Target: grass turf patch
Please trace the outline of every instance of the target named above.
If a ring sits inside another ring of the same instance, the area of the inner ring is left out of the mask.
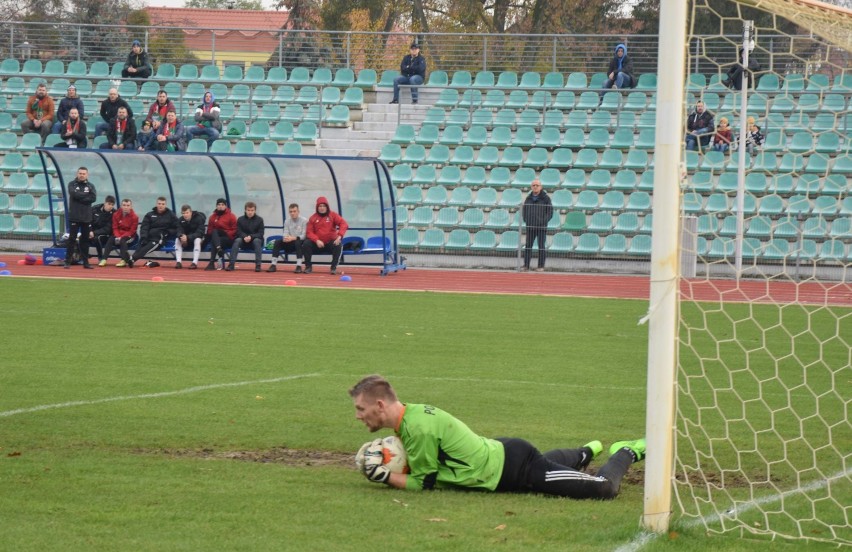
[[[370,484],[343,461],[371,436],[355,418],[346,390],[364,374],[379,372],[391,379],[404,401],[431,402],[457,415],[481,435],[525,437],[542,449],[578,445],[597,437],[607,443],[644,432],[646,328],[636,324],[648,305],[639,301],[281,288],[156,285],[142,283],[17,280],[5,280],[0,294],[6,315],[0,321],[0,330],[7,339],[0,382],[0,464],[5,490],[0,495],[5,545],[20,550],[111,550],[284,549],[353,550],[387,541],[399,550],[507,549],[610,550],[633,539],[642,509],[641,480],[627,481],[617,501],[583,502],[530,496],[448,492],[405,493]],[[233,457],[258,456],[284,450],[304,451],[305,461],[238,461]],[[720,546],[695,531],[678,550],[707,550]],[[311,455],[337,458],[333,463],[312,462]],[[772,549],[779,545],[759,543],[757,549]],[[665,538],[650,546],[671,547]]]

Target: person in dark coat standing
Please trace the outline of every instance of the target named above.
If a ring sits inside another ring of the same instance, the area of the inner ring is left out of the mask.
[[[531,184],[531,191],[524,202],[522,215],[527,228],[523,270],[529,270],[533,244],[538,241],[538,260],[537,271],[544,271],[546,256],[546,248],[547,226],[553,214],[553,207],[548,194],[543,190],[539,179],[534,179]]]
[[[88,170],[85,166],[77,169],[77,177],[68,184],[68,207],[66,212],[69,225],[69,235],[66,245],[66,252],[64,268],[70,268],[77,240],[78,232],[80,248],[83,253],[82,258],[84,268],[89,269],[93,268],[89,263],[88,257],[89,237],[93,216],[92,211],[92,205],[95,201],[97,196],[95,187],[88,180]]]
[[[255,272],[261,272],[262,252],[264,245],[264,222],[262,218],[256,214],[256,204],[250,201],[245,204],[244,216],[239,217],[237,221],[237,233],[231,249],[230,261],[226,271],[234,271],[236,260],[241,247],[252,247],[255,253]]]

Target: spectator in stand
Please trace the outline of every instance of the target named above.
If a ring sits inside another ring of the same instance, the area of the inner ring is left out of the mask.
[[[404,56],[400,66],[400,76],[394,79],[394,85],[393,98],[390,104],[395,104],[399,103],[399,99],[400,85],[420,85],[425,81],[426,67],[426,63],[425,58],[420,55],[420,46],[415,42],[410,45],[410,51],[409,55]],[[418,88],[412,86],[411,93],[412,104],[418,104]]]
[[[731,66],[727,72],[727,76],[721,83],[736,91],[740,91],[742,88],[743,75],[745,74],[746,78],[746,87],[751,88],[753,84],[753,78],[752,74],[761,70],[761,67],[755,56],[749,54],[748,70],[745,70],[743,65],[744,57],[744,49],[740,48],[739,53],[739,58],[738,62]]]
[[[152,127],[156,132],[159,128],[161,123],[165,121],[168,110],[176,111],[175,105],[173,103],[168,97],[167,91],[160,89],[157,95],[157,100],[150,106],[145,120],[152,122]]]
[[[156,138],[156,134],[153,130],[151,121],[144,120],[142,124],[142,129],[137,133],[136,138],[137,147],[138,151],[153,151]]]
[[[165,122],[158,127],[153,149],[157,151],[186,151],[186,134],[184,126],[177,118],[175,110],[171,109],[167,113]]]
[[[85,111],[83,102],[77,95],[76,85],[70,85],[67,90],[66,97],[62,98],[59,103],[54,124],[51,130],[52,134],[59,134],[62,123],[68,120],[72,108],[77,109],[78,115],[81,119],[85,119]]]
[[[47,93],[47,86],[43,83],[37,86],[35,94],[28,99],[25,114],[25,119],[20,124],[21,129],[23,134],[34,132],[40,133],[41,137],[42,143],[51,132],[53,127],[55,112],[55,105],[54,101]]]
[[[761,131],[761,128],[755,123],[753,118],[749,117],[748,130],[746,134],[746,150],[749,155],[753,156],[757,154],[764,141],[764,136]]]
[[[522,212],[522,217],[527,228],[523,270],[529,270],[533,245],[538,241],[538,258],[537,271],[545,271],[547,227],[553,213],[553,209],[551,201],[548,195],[543,189],[539,179],[534,179],[531,184],[531,191],[525,200]]]
[[[94,137],[97,137],[104,133],[109,127],[111,122],[117,117],[119,108],[124,107],[127,111],[127,117],[133,119],[133,112],[129,105],[124,99],[120,97],[116,88],[111,88],[108,92],[108,96],[101,104],[100,111],[100,115],[103,121],[96,124],[95,128]]]
[[[163,246],[168,239],[176,237],[178,230],[178,219],[172,211],[167,207],[166,198],[161,196],[157,198],[155,207],[144,216],[140,229],[140,243],[127,265],[132,268],[137,261],[143,258],[149,253]],[[159,266],[157,261],[148,261],[145,266],[151,268]]]
[[[272,254],[272,263],[267,272],[276,272],[276,267],[280,253],[283,251],[296,254],[296,264],[295,273],[302,273],[303,256],[302,251],[303,242],[306,236],[307,219],[300,216],[300,210],[298,204],[292,202],[288,208],[290,217],[285,221],[283,237],[275,241],[273,245]]]
[[[316,200],[316,212],[309,218],[306,229],[306,238],[302,245],[303,253],[305,260],[305,274],[312,274],[312,256],[317,253],[332,254],[330,273],[334,276],[342,253],[342,240],[348,228],[347,222],[338,214],[330,209],[328,201],[325,197],[321,196]]]
[[[236,236],[237,228],[237,220],[235,216],[228,207],[225,198],[218,198],[215,210],[208,219],[207,233],[202,248],[209,244],[211,247],[211,253],[210,260],[205,270],[216,270],[215,264],[218,257],[224,258],[224,248],[230,248]]]
[[[635,85],[633,74],[633,66],[632,61],[627,54],[627,48],[625,44],[618,44],[615,48],[615,52],[607,70],[607,78],[600,93],[601,99],[608,90],[614,88],[618,89],[631,88]]]
[[[205,227],[206,217],[201,211],[193,211],[190,205],[186,204],[181,207],[181,216],[179,219],[178,236],[175,242],[176,269],[182,269],[182,254],[184,249],[191,244],[193,249],[193,259],[189,269],[197,269],[202,243],[205,233]]]
[[[699,142],[702,147],[706,147],[709,143],[715,128],[714,117],[712,113],[706,109],[703,101],[699,100],[696,104],[695,110],[687,117],[687,131],[685,145],[687,150],[694,150],[699,149]]]
[[[208,147],[212,146],[213,142],[218,139],[222,130],[222,125],[219,118],[220,114],[220,107],[215,101],[214,95],[210,91],[206,91],[203,98],[202,103],[197,106],[194,118],[197,125],[188,128],[188,140],[200,136],[206,138]]]
[[[122,78],[147,79],[152,75],[152,67],[148,59],[148,54],[143,49],[140,40],[134,40],[121,74]]]
[[[60,123],[59,132],[62,141],[52,145],[55,147],[80,148],[86,148],[88,143],[86,135],[87,129],[86,123],[82,120],[77,109],[73,107],[69,113],[69,117]]]
[[[97,196],[95,186],[88,181],[88,170],[85,166],[77,169],[76,178],[68,183],[68,208],[66,214],[69,225],[69,235],[66,245],[66,253],[64,268],[69,269],[72,262],[79,233],[79,245],[82,256],[83,267],[87,269],[93,268],[88,262],[88,253],[90,229],[93,217],[92,206]]]
[[[134,120],[128,116],[128,112],[126,108],[122,107],[118,109],[116,118],[111,121],[106,133],[107,141],[100,145],[100,149],[125,150],[131,150],[135,149],[136,139],[137,134]]]
[[[115,212],[112,217],[112,238],[108,241],[104,251],[103,258],[99,263],[99,266],[106,266],[108,257],[115,246],[119,247],[120,255],[120,259],[116,266],[120,268],[133,265],[128,250],[129,245],[136,239],[137,230],[139,223],[138,216],[132,208],[132,201],[129,199],[123,199],[121,203],[121,209]]]
[[[226,270],[231,271],[235,270],[235,265],[240,249],[244,247],[250,246],[254,249],[255,255],[255,272],[261,272],[262,254],[264,243],[264,222],[262,218],[256,214],[256,204],[250,201],[245,203],[244,213],[246,213],[237,220],[237,229],[236,238],[233,243],[230,256],[230,261]]]
[[[112,236],[112,218],[115,212],[115,198],[109,194],[102,204],[93,205],[92,210],[92,223],[89,238],[95,245],[99,262],[99,266],[104,266],[106,258],[103,253],[106,245],[110,240]]]
[[[719,124],[711,141],[712,149],[723,153],[728,151],[733,141],[733,134],[730,128],[726,117],[721,117],[719,123]]]

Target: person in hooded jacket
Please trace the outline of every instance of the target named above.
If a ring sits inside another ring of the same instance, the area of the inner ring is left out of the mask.
[[[235,215],[231,211],[224,198],[218,198],[216,204],[216,208],[208,219],[207,234],[202,245],[202,249],[209,244],[211,248],[211,253],[210,260],[205,270],[216,270],[215,262],[218,256],[224,258],[224,248],[230,248],[236,236],[237,228],[237,220]]]
[[[68,206],[66,214],[69,225],[69,235],[66,245],[66,253],[64,268],[69,269],[73,258],[73,253],[77,244],[78,232],[80,250],[85,253],[82,256],[83,268],[92,269],[88,259],[89,235],[93,217],[92,212],[92,206],[97,196],[95,186],[88,181],[88,170],[85,166],[77,169],[77,177],[68,184]]]
[[[607,70],[607,78],[603,86],[603,90],[600,92],[601,96],[614,87],[618,89],[631,88],[635,85],[635,80],[633,74],[633,66],[632,61],[627,54],[627,48],[625,44],[618,44],[615,48],[614,55]]]
[[[132,268],[135,262],[143,258],[150,252],[160,247],[170,238],[174,238],[178,231],[178,220],[175,214],[167,207],[166,198],[161,196],[157,198],[155,207],[144,216],[140,229],[140,244],[127,265]],[[157,261],[148,261],[145,266],[152,267],[160,266]]]
[[[330,273],[334,276],[342,253],[342,240],[348,228],[347,222],[338,214],[331,210],[326,197],[320,196],[316,202],[316,212],[309,218],[306,233],[306,238],[303,244],[303,253],[305,264],[304,274],[310,274],[312,270],[312,256],[317,253],[331,254],[332,258]]]
[[[206,91],[202,99],[202,103],[197,106],[194,117],[196,124],[197,125],[187,128],[188,138],[205,137],[209,149],[214,141],[219,138],[222,129],[222,125],[220,119],[220,106],[215,102],[215,98],[212,92]]]
[[[245,214],[237,219],[237,232],[232,247],[230,257],[230,262],[226,270],[231,271],[235,270],[235,264],[239,251],[243,247],[252,247],[255,254],[255,272],[261,272],[262,257],[264,242],[264,222],[262,218],[256,214],[256,204],[250,201],[245,203]]]
[[[182,269],[182,257],[183,249],[191,244],[193,248],[193,260],[188,269],[197,269],[202,243],[205,233],[205,227],[206,217],[201,211],[193,211],[190,205],[186,204],[181,207],[181,217],[179,218],[178,235],[175,244],[176,269]]]

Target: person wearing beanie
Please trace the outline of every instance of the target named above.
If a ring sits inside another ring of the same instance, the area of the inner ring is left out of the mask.
[[[143,50],[141,42],[135,39],[132,43],[131,50],[128,56],[121,73],[122,78],[130,78],[143,80],[149,78],[152,73],[152,67],[148,59],[148,54]]]
[[[417,85],[421,84],[425,81],[426,67],[426,63],[425,58],[420,55],[420,46],[415,42],[410,45],[410,51],[409,55],[404,56],[400,66],[400,76],[395,78],[394,83],[393,100],[389,103],[394,104],[399,103],[399,99],[400,85]],[[418,104],[418,88],[414,87],[410,89],[411,95],[412,104]]]

